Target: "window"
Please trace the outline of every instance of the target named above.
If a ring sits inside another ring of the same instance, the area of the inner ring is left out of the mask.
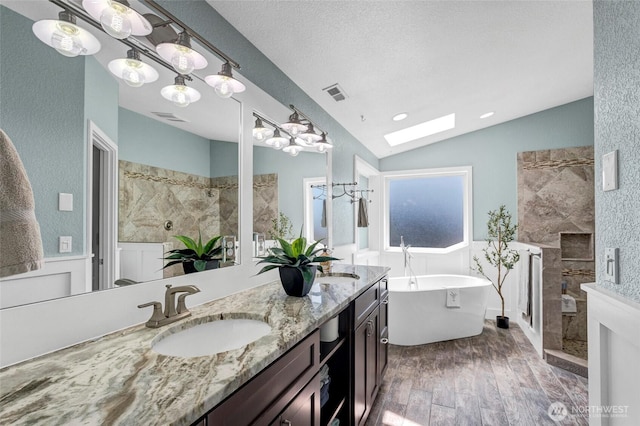
[[[400,246],[402,236],[405,244],[424,251],[445,252],[468,245],[470,232],[471,167],[417,171],[386,176],[386,247],[392,249]]]

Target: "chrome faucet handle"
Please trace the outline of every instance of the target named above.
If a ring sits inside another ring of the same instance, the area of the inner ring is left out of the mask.
[[[143,308],[153,306],[154,309],[151,318],[147,321],[146,326],[154,328],[159,326],[161,321],[165,319],[165,317],[162,311],[162,304],[159,302],[153,301],[155,302],[149,302],[144,304],[138,305],[138,308]]]

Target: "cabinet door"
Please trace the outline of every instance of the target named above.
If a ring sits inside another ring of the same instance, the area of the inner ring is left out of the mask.
[[[320,426],[320,380],[317,374],[303,389],[289,405],[281,415],[270,426]]]
[[[360,425],[364,424],[368,416],[379,385],[378,380],[378,351],[379,341],[378,310],[373,311],[356,330],[354,334],[354,399],[353,403],[354,411],[354,425]]]

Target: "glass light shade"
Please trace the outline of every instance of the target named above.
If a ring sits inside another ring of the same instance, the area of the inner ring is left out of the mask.
[[[283,151],[287,153],[293,157],[297,156],[302,149],[302,147],[296,144],[293,138],[291,138],[288,145],[283,148]]]
[[[80,55],[92,55],[98,52],[101,47],[100,42],[90,33],[71,22],[64,20],[42,20],[34,23],[32,27],[32,31],[42,42],[55,49],[61,54],[68,57],[74,57]]]
[[[287,144],[288,141],[286,137],[281,136],[279,129],[275,129],[273,136],[267,139],[265,142],[267,145],[272,147],[275,149],[280,149]]]
[[[322,153],[325,152],[330,149],[334,146],[328,141],[326,137],[326,133],[323,132],[319,141],[318,140],[315,146],[316,146],[317,151]]]
[[[260,141],[264,141],[266,139],[270,138],[274,134],[273,130],[265,127],[259,117],[258,119],[257,117],[253,131],[253,136],[256,140]]]
[[[85,10],[95,19],[100,22],[103,29],[111,36],[118,39],[123,39],[132,35],[142,36],[150,34],[153,28],[149,21],[137,12],[129,7],[127,1],[121,2],[114,0],[83,0],[82,5]]]
[[[175,84],[173,85],[165,86],[161,91],[161,95],[166,99],[172,102],[179,107],[186,107],[191,103],[195,102],[199,100],[201,96],[199,92],[194,89],[181,84]]]
[[[194,71],[194,69],[200,69],[205,68],[208,64],[207,60],[199,53],[189,47],[174,43],[163,43],[156,45],[156,51],[162,58],[171,63],[174,69],[181,74],[188,74]]]
[[[296,136],[305,131],[308,127],[301,123],[300,123],[298,114],[295,111],[289,118],[289,122],[282,124],[282,128],[284,128],[287,132],[293,136]]]
[[[117,77],[123,79],[127,85],[134,87],[139,87],[146,83],[150,83],[156,81],[159,76],[157,71],[152,67],[136,59],[130,58],[123,58],[110,61],[108,65],[109,70]]]
[[[302,139],[306,144],[310,146],[314,146],[316,142],[317,142],[322,139],[322,136],[316,134],[313,126],[310,122],[306,129],[303,133],[299,134],[298,137]]]
[[[205,76],[206,83],[213,87],[218,96],[223,98],[227,98],[231,97],[234,93],[238,93],[242,92],[246,89],[245,85],[234,78],[218,74],[213,75]]]

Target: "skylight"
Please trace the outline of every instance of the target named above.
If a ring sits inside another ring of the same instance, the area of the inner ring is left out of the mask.
[[[384,135],[386,140],[390,146],[395,146],[445,131],[455,127],[455,113],[454,113],[438,118],[410,127]]]

